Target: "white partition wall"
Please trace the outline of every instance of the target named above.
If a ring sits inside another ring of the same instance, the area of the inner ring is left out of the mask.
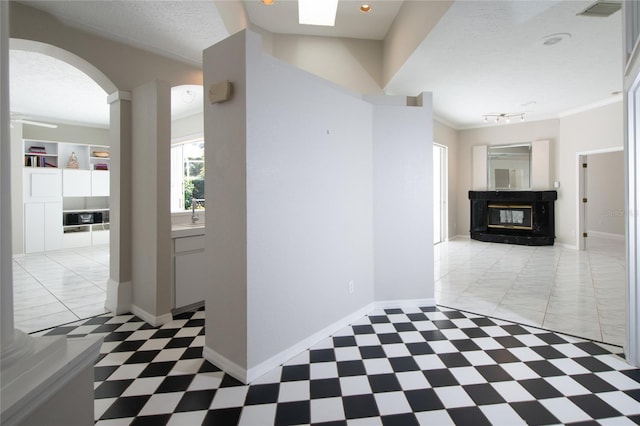
[[[430,96],[418,107],[373,105],[362,97],[264,54],[257,35],[245,30],[207,49],[204,54],[204,84],[206,93],[213,84],[229,81],[233,84],[233,98],[220,103],[205,103],[207,213],[205,302],[206,306],[206,337],[203,356],[237,378],[247,383],[370,311],[378,300],[400,301],[433,299],[431,173],[432,120]],[[395,257],[384,262],[388,275],[411,278],[374,287],[374,229],[383,230],[404,256],[401,262]],[[383,216],[374,212],[374,191],[377,184],[391,183],[392,188],[406,191],[389,199]],[[374,144],[397,153],[391,157],[374,160]],[[403,232],[391,232],[401,222]]]

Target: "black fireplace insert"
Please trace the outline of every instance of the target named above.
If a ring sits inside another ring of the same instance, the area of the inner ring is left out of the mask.
[[[471,202],[471,238],[481,241],[528,245],[553,245],[555,237],[554,216],[554,203],[557,198],[557,191],[469,191],[469,198]]]

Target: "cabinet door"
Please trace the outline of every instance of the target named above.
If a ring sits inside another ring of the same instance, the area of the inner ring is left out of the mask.
[[[175,256],[175,307],[179,308],[204,300],[205,270],[205,251],[203,250]]]
[[[63,172],[62,182],[63,180],[63,197],[80,197],[91,196],[91,171],[85,170],[65,169]]]
[[[44,203],[26,203],[24,206],[24,235],[25,253],[30,253],[41,252],[45,250],[45,240],[44,236],[45,232],[45,214]]]
[[[109,183],[110,175],[109,171],[99,170],[91,170],[91,196],[110,196],[110,188]]]
[[[55,250],[59,250],[63,248],[63,229],[62,206],[62,202],[44,203],[44,248],[46,251]]]
[[[62,183],[60,170],[56,169],[40,168],[34,168],[30,169],[24,169],[23,174],[23,188],[24,202],[33,202],[60,201],[62,194]]]

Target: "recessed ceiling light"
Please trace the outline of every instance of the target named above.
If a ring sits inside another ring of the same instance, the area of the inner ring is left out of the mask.
[[[269,6],[274,4],[275,2],[275,0],[261,0],[264,5],[268,5]]]
[[[371,5],[369,4],[362,4],[360,7],[360,11],[365,13],[370,11],[371,9]]]
[[[543,38],[543,45],[547,46],[551,46],[559,43],[567,39],[571,38],[571,34],[569,33],[554,33],[556,34],[551,34],[544,37]]]

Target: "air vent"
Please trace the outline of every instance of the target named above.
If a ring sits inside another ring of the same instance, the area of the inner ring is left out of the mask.
[[[598,1],[588,7],[578,15],[582,16],[601,17],[607,17],[611,15],[621,9],[621,2],[609,1]]]

